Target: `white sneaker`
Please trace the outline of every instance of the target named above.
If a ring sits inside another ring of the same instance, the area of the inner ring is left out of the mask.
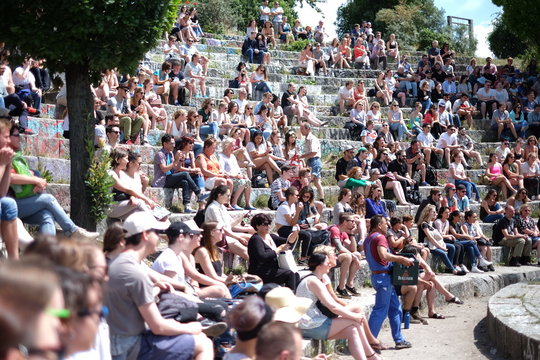
[[[90,232],[80,227],[74,232],[73,232],[72,236],[75,236],[80,238],[84,240],[95,240],[99,235],[99,233],[97,232]]]
[[[479,259],[479,266],[486,267],[493,264],[493,263],[486,260],[485,258],[481,257]]]
[[[472,265],[471,272],[474,273],[482,273],[485,271],[480,270],[475,264],[473,267]]]
[[[466,272],[464,273],[468,273],[470,272],[466,266],[465,265],[461,265],[460,267],[462,271]]]

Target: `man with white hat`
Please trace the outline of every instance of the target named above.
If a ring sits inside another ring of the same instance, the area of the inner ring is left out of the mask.
[[[346,145],[343,151],[343,157],[337,161],[336,166],[335,178],[339,187],[344,187],[348,179],[347,174],[347,165],[354,157],[356,148],[351,145]]]
[[[126,249],[111,263],[109,270],[109,281],[105,295],[105,302],[110,310],[107,320],[110,328],[111,350],[112,359],[165,358],[174,352],[176,359],[213,358],[213,351],[212,342],[201,332],[202,328],[201,324],[196,322],[182,324],[172,319],[166,319],[161,315],[155,302],[149,272],[142,263],[143,259],[156,251],[159,240],[159,233],[169,227],[169,222],[160,222],[143,212],[138,212],[129,216],[124,223]],[[145,330],[147,325],[150,331]]]

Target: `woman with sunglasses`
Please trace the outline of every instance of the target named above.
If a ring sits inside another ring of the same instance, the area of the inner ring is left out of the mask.
[[[520,173],[520,169],[518,163],[516,163],[514,154],[510,153],[506,157],[503,163],[503,171],[505,175],[509,180],[512,186],[516,186],[519,188],[524,188],[524,177]]]
[[[369,194],[365,201],[366,203],[366,211],[365,218],[369,219],[375,215],[382,215],[389,223],[390,217],[386,211],[386,207],[383,201],[381,200],[383,195],[383,191],[381,187],[377,186],[372,186],[369,192]]]
[[[264,170],[268,180],[268,184],[272,184],[274,177],[274,172],[280,174],[281,170],[276,163],[276,160],[284,160],[284,159],[277,157],[272,154],[272,150],[270,146],[268,146],[263,137],[263,132],[257,131],[252,134],[251,140],[246,147],[247,150],[255,167],[253,168],[260,170]]]
[[[487,261],[492,262],[492,254],[491,247],[493,244],[492,240],[483,234],[481,227],[478,222],[478,215],[474,211],[470,210],[465,212],[464,217],[465,220],[462,226],[462,233],[470,236],[468,237],[475,241],[480,251],[482,258],[486,259]],[[495,271],[493,263],[485,268],[482,267],[481,270],[486,271],[486,269],[490,271]]]
[[[488,162],[486,165],[486,176],[488,176],[490,180],[492,185],[500,188],[503,198],[508,198],[508,191],[515,192],[511,184],[507,178],[503,174],[503,168],[498,159],[499,158],[497,154],[491,153],[488,158]]]
[[[299,281],[299,274],[290,270],[279,268],[277,258],[282,251],[290,250],[295,244],[299,236],[299,227],[292,228],[287,236],[283,237],[270,233],[270,228],[272,221],[269,215],[260,213],[253,216],[250,223],[256,233],[249,239],[248,246],[249,261],[248,272],[250,274],[258,275],[262,279],[264,283],[270,282],[289,287],[294,292]],[[276,225],[278,220],[278,214],[276,214]]]
[[[528,127],[527,121],[524,118],[524,113],[522,110],[522,106],[520,102],[516,102],[516,103],[513,108],[509,115],[512,122],[517,133],[520,137],[521,138],[525,138],[526,134],[526,131]]]
[[[532,135],[527,138],[527,142],[524,149],[525,151],[524,155],[524,159],[527,159],[530,153],[535,154],[538,159],[539,148],[538,147],[538,139],[533,135]]]
[[[494,223],[503,218],[504,216],[504,210],[501,206],[498,201],[498,192],[494,189],[490,189],[484,198],[481,203],[480,212],[480,219],[485,223]]]
[[[527,191],[531,196],[532,201],[533,200],[537,199],[539,194],[540,180],[540,167],[538,163],[538,159],[536,154],[530,152],[526,159],[527,161],[522,164],[521,169],[521,173],[524,177],[524,184]]]
[[[321,218],[321,214],[319,213],[315,204],[315,194],[313,188],[309,186],[306,186],[301,189],[299,193],[299,202],[303,202],[303,209],[299,216],[298,223],[301,229],[312,230],[319,230],[326,229],[328,226],[325,222],[320,222]]]
[[[528,197],[528,193],[526,189],[524,188],[520,188],[515,195],[507,199],[506,204],[509,206],[513,206],[515,210],[516,209],[520,209],[522,205],[523,205],[527,204],[530,200]]]
[[[200,115],[200,126],[199,133],[202,139],[206,139],[209,135],[213,135],[214,139],[218,139],[220,131],[217,120],[217,111],[215,111],[215,103],[213,99],[208,98],[203,101],[201,105],[201,109],[198,110],[198,114]]]
[[[260,91],[264,93],[269,92],[273,92],[267,83],[268,79],[266,68],[264,65],[259,65],[256,69],[252,74],[250,80],[252,84],[253,88],[253,90],[258,91]]]

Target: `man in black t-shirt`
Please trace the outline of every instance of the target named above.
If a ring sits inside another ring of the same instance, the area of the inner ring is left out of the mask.
[[[505,216],[494,225],[493,232],[494,245],[501,245],[510,248],[512,256],[508,264],[510,266],[531,265],[530,258],[532,247],[532,243],[529,237],[525,236],[518,231],[515,219],[513,218],[515,214],[515,210],[512,206],[508,205],[505,208]]]
[[[388,172],[393,173],[396,179],[399,180],[403,188],[405,193],[407,185],[414,186],[417,182],[411,178],[408,173],[406,160],[406,156],[405,151],[402,150],[397,153],[395,160],[391,161],[388,167]]]
[[[336,166],[335,178],[339,185],[337,186],[344,187],[347,180],[347,165],[352,158],[353,160],[355,149],[352,145],[347,145],[343,151],[343,157],[337,161]]]
[[[420,171],[421,175],[421,185],[424,186],[430,185],[425,181],[426,177],[426,166],[423,153],[421,150],[421,143],[417,140],[413,140],[410,147],[406,149],[406,160],[408,173],[411,178],[413,177],[415,172]]]
[[[288,86],[287,91],[283,93],[281,100],[281,105],[283,109],[285,115],[290,116],[300,116],[298,106],[299,102],[297,98],[296,91],[296,87],[294,83],[289,83]]]

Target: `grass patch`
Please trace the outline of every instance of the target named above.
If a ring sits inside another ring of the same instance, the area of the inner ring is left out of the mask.
[[[267,207],[268,201],[270,196],[266,194],[261,194],[263,195],[259,195],[255,200],[254,199],[253,206],[259,209],[266,209]]]

